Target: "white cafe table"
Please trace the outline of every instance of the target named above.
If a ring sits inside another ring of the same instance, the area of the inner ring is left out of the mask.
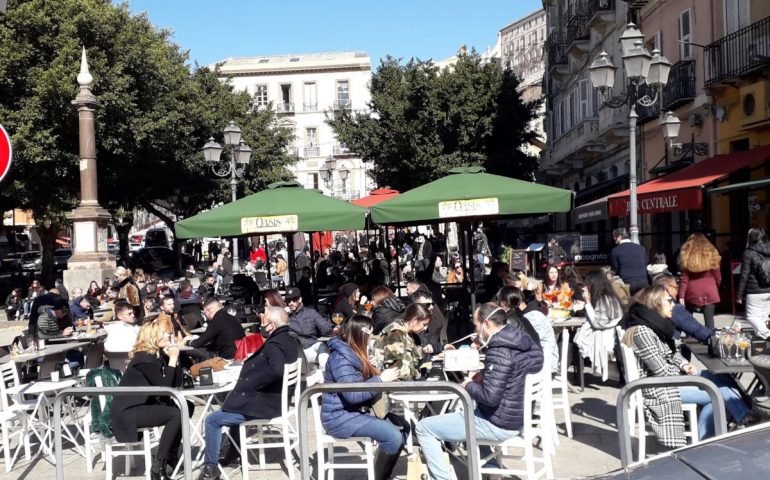
[[[427,408],[432,415],[440,415],[446,413],[451,405],[459,398],[457,394],[435,391],[426,391],[418,393],[408,393],[390,394],[389,396],[392,402],[400,402],[403,406],[404,416],[411,426],[406,443],[406,448],[409,454],[412,455],[414,449],[412,439],[414,427],[419,420],[419,413],[423,408]]]
[[[0,358],[0,363],[12,361],[17,364],[24,364],[42,359],[42,364],[40,365],[38,378],[44,379],[49,376],[54,369],[57,362],[65,361],[66,352],[88,346],[92,342],[76,340],[68,343],[48,344],[43,349],[33,353],[26,353],[17,355],[7,354]]]
[[[205,332],[207,327],[203,326],[192,330],[190,330],[191,335],[192,334],[201,334]],[[245,322],[247,323],[242,323],[240,324],[244,330],[246,330],[255,325],[259,324],[255,322]]]

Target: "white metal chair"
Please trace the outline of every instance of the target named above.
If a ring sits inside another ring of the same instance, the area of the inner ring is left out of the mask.
[[[34,404],[20,403],[11,403],[5,390],[7,386],[16,386],[19,382],[18,372],[13,362],[0,364],[0,392],[2,409],[0,411],[0,424],[2,447],[6,473],[11,471],[23,446],[26,458],[30,458],[29,438],[25,424],[25,418],[20,412],[34,409]],[[16,448],[12,448],[12,442],[16,438]]]
[[[374,473],[374,443],[372,439],[367,437],[352,437],[345,440],[355,442],[362,447],[365,459],[364,463],[355,463],[351,461],[337,462],[336,459],[360,458],[361,453],[348,451],[343,452],[335,451],[335,445],[339,440],[327,434],[324,429],[320,418],[321,414],[319,402],[321,394],[311,396],[311,403],[315,425],[317,452],[317,479],[322,480],[327,479],[327,471],[330,472],[329,479],[334,479],[333,470],[353,470],[366,469],[368,480],[375,480]]]
[[[569,347],[569,333],[566,329],[561,332],[560,357],[559,372],[551,379],[552,397],[552,402],[554,411],[561,409],[563,413],[567,435],[570,439],[573,437],[571,414],[571,407],[568,396],[569,386],[567,373],[569,361],[568,351]]]
[[[525,379],[524,410],[523,429],[519,435],[503,442],[495,442],[478,439],[478,446],[486,445],[493,449],[492,454],[480,458],[480,464],[484,465],[492,459],[496,459],[500,467],[481,467],[480,474],[511,476],[520,476],[525,475],[527,479],[535,479],[543,476],[548,479],[552,479],[554,475],[551,460],[553,441],[552,413],[553,409],[550,403],[550,395],[548,395],[550,372],[549,362],[545,361],[543,370],[534,374],[527,375]],[[505,468],[500,461],[505,459],[524,461],[524,469]],[[543,456],[535,457],[534,441],[539,438]],[[539,421],[533,417],[534,408],[536,403],[541,403],[541,417]],[[523,455],[511,455],[507,453],[507,449],[518,449],[523,450]]]
[[[259,463],[260,469],[265,469],[265,449],[272,448],[284,448],[285,462],[289,479],[293,480],[295,475],[292,457],[292,450],[298,447],[297,406],[299,401],[302,361],[300,357],[295,362],[284,366],[281,406],[281,416],[271,419],[263,419],[251,420],[240,424],[239,429],[242,475],[243,480],[249,480],[249,465],[248,454],[249,450],[259,450]],[[256,443],[249,443],[248,438],[248,430],[256,428]],[[269,439],[275,441],[265,441]]]
[[[642,391],[638,390],[631,396],[628,413],[629,432],[633,432],[637,428],[638,446],[638,461],[643,461],[646,456],[646,439],[647,435],[653,432],[646,432],[646,424],[643,400]],[[636,355],[632,348],[622,343],[621,344],[621,350],[623,359],[626,383],[629,383],[640,378],[638,362]],[[689,429],[685,432],[685,436],[694,444],[699,443],[699,436],[697,416],[697,404],[683,404],[682,403],[682,411],[687,417],[689,425]]]

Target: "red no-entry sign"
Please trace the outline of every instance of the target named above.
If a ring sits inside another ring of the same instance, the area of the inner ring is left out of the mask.
[[[1,124],[0,127],[0,181],[4,178],[9,171],[12,161],[12,154],[13,154],[10,136]]]

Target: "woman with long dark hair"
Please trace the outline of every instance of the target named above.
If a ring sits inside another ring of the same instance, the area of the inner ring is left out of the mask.
[[[714,319],[715,305],[720,302],[719,289],[721,282],[721,256],[715,246],[701,233],[692,233],[680,250],[679,264],[681,271],[678,298],[680,303],[686,306],[691,313],[695,310],[699,310],[703,312],[705,326],[714,330]]]
[[[545,349],[547,345],[550,350],[546,353],[551,354],[551,366],[555,372],[559,367],[559,353],[553,328],[547,317],[534,305],[527,303],[525,295],[520,289],[513,287],[503,287],[492,300],[506,312],[509,325],[516,329],[521,329],[529,335]]]
[[[321,409],[321,421],[327,433],[335,438],[368,437],[379,442],[374,464],[375,478],[385,480],[390,478],[404,445],[408,432],[408,425],[404,419],[389,412],[383,420],[364,411],[369,410],[378,395],[372,392],[338,392],[323,394],[323,403]],[[324,383],[379,382],[397,380],[399,370],[395,367],[386,368],[381,372],[370,363],[368,346],[373,330],[373,324],[371,318],[361,315],[354,315],[343,326],[340,334],[331,338],[328,343],[330,352],[324,375]]]
[[[745,296],[746,317],[753,327],[758,335],[764,338],[770,337],[770,331],[766,325],[770,311],[770,283],[762,268],[765,259],[770,257],[770,243],[764,230],[757,228],[751,228],[748,233],[747,245],[742,258],[740,278],[736,295],[736,303],[743,303]]]
[[[561,273],[557,267],[552,265],[547,268],[544,280],[543,281],[544,292],[549,293],[561,289],[562,283],[562,278]]]
[[[572,309],[585,311],[587,321],[577,330],[574,341],[579,348],[582,356],[591,360],[594,372],[602,377],[603,382],[608,379],[608,359],[615,346],[615,329],[624,316],[624,311],[615,291],[605,274],[600,271],[591,271],[585,278],[585,286],[582,291],[583,301],[575,301]]]

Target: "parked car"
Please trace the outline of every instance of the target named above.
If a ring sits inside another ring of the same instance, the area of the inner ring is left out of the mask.
[[[157,273],[162,276],[173,275],[175,267],[175,258],[173,250],[167,247],[147,247],[130,253],[128,261],[128,266],[132,269],[141,268],[148,273]],[[182,265],[186,265],[191,263],[195,263],[193,258],[190,255],[182,253]]]
[[[24,252],[14,252],[6,255],[0,262],[3,271],[16,271],[20,270],[20,266],[19,261]]]
[[[41,270],[42,266],[42,256],[40,251],[34,251],[32,252],[27,252],[23,253],[19,260],[20,265],[22,271],[33,272]]]
[[[726,434],[695,445],[685,447],[648,459],[643,462],[630,465],[627,469],[589,478],[605,480],[639,480],[644,479],[667,480],[728,479],[752,479],[769,478],[770,469],[770,424],[765,423],[760,425]]]
[[[55,270],[63,270],[67,268],[67,264],[68,260],[72,255],[72,248],[63,248],[57,249],[54,253],[54,266]]]

